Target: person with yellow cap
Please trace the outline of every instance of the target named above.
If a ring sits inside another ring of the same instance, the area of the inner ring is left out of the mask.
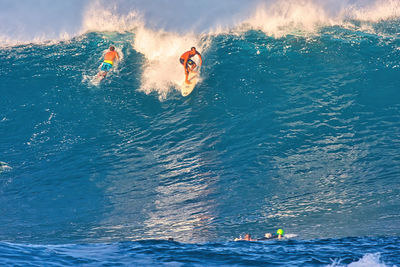
[[[276,233],[276,235],[272,235],[271,233],[265,233],[264,237],[260,239],[257,240],[260,241],[275,239],[282,239],[284,235],[284,233],[283,229],[278,229]]]
[[[278,229],[277,232],[277,238],[279,239],[283,238],[284,235],[284,231],[282,229]]]

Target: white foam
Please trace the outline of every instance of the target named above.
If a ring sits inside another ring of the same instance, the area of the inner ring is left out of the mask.
[[[340,267],[344,266],[351,267],[385,267],[389,265],[387,265],[381,261],[380,257],[380,253],[369,253],[364,255],[361,259],[355,262],[349,263],[351,264],[345,265],[341,264],[340,260],[336,260],[331,264],[326,266],[333,267]]]
[[[321,27],[328,26],[337,25],[341,26],[349,23],[349,21],[354,20],[365,22],[377,22],[383,20],[397,19],[400,18],[400,1],[396,0],[355,1],[342,0],[334,1],[329,0],[325,1],[319,0],[274,0],[276,1],[261,2],[252,15],[238,25],[238,28],[247,30],[249,28],[260,30],[270,36],[281,37],[288,34],[305,33],[316,33]]]
[[[333,24],[333,23],[324,9],[320,6],[312,1],[304,0],[298,1],[291,0],[287,1],[276,1],[272,4],[261,4],[252,16],[243,22],[244,24],[249,26],[252,28],[262,30],[268,35],[278,37],[285,35],[294,31],[301,31],[312,32],[316,31],[318,25],[324,25]]]
[[[284,237],[285,239],[289,239],[294,238],[298,236],[297,234],[285,234]]]
[[[206,42],[202,42],[201,37],[193,33],[190,33],[183,35],[177,33],[167,32],[160,30],[157,31],[142,27],[136,31],[136,33],[133,44],[134,49],[144,55],[146,60],[143,65],[143,69],[140,89],[147,94],[156,91],[160,97],[160,99],[165,99],[165,98],[172,88],[179,88],[184,80],[184,70],[179,61],[180,55],[189,50],[193,45],[201,52],[206,46]]]
[[[0,161],[0,173],[7,171],[10,171],[12,168],[8,165],[7,164],[7,163]]]
[[[400,17],[400,1],[396,0],[378,0],[367,6],[359,7],[352,5],[344,12],[346,17],[357,20],[362,21],[379,22],[377,21],[395,19]]]
[[[348,267],[365,267],[370,266],[379,267],[383,267],[387,266],[385,263],[381,262],[379,253],[374,253],[376,254],[367,254],[362,257],[359,261],[349,264]]]
[[[245,24],[253,28],[260,29],[272,36],[281,36],[295,31],[314,32],[322,25],[341,25],[347,20],[352,20],[376,22],[381,20],[398,19],[400,15],[400,0],[249,0],[245,1],[235,0],[221,0],[216,2],[212,0],[204,0],[200,3],[193,1],[183,2],[179,0],[172,0],[168,1],[158,0],[147,1],[141,0],[126,0],[112,1],[100,0],[86,1],[72,0],[63,2],[48,0],[43,0],[39,3],[20,0],[0,10],[0,22],[3,26],[0,30],[0,44],[14,44],[43,42],[51,40],[66,40],[77,36],[89,31],[107,31],[118,32],[133,31],[138,27],[144,27],[158,31],[162,29],[166,32],[177,32],[185,35],[191,32],[207,34],[217,32],[235,30],[237,26],[241,27]],[[21,18],[15,21],[15,17]]]
[[[82,23],[81,32],[122,32],[131,31],[135,28],[142,25],[142,18],[136,9],[128,10],[125,14],[120,14],[118,9],[116,5],[111,5],[99,0],[91,3],[86,9],[84,13]]]

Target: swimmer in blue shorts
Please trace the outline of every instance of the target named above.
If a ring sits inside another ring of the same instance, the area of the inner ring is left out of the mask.
[[[114,63],[114,60],[120,58],[118,53],[115,51],[115,47],[114,46],[110,46],[109,51],[105,54],[104,61],[102,65],[101,70],[98,74],[98,76],[106,77],[107,74],[111,69]]]

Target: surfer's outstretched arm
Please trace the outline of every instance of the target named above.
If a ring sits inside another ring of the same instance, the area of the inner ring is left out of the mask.
[[[192,61],[192,66],[191,64],[190,72],[194,72],[196,73],[198,72],[193,70],[197,67],[197,66],[195,62]],[[196,51],[196,53],[198,56],[200,61],[199,64],[199,68],[201,67],[202,63],[202,58],[200,53]]]
[[[199,66],[200,68],[202,65],[202,58],[201,54],[197,52],[199,59],[200,59]]]

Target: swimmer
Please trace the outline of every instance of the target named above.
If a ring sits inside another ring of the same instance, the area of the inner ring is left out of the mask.
[[[270,233],[265,233],[264,238],[269,239],[273,238],[272,237],[272,234]]]
[[[115,47],[110,45],[109,50],[105,55],[104,57],[104,61],[102,65],[101,70],[98,74],[99,77],[104,78],[105,78],[107,74],[111,69],[114,63],[114,59],[115,60],[120,58],[118,53],[115,51]]]
[[[195,47],[192,47],[190,51],[188,51],[181,55],[180,59],[180,63],[184,66],[185,74],[185,82],[186,84],[190,84],[190,82],[188,79],[189,72],[192,72],[197,65],[196,64],[191,58],[195,56],[197,54],[200,60],[200,67],[202,64],[202,59],[201,55],[198,51],[197,52]]]
[[[256,239],[252,239],[250,234],[246,233],[248,234],[245,234],[244,238],[235,238],[234,242],[235,241],[257,241]]]
[[[257,240],[260,241],[268,240],[273,239],[282,239],[284,234],[284,231],[282,229],[278,229],[276,235],[272,235],[271,233],[265,233],[264,237]]]
[[[282,229],[278,229],[277,232],[277,238],[279,239],[283,238],[284,235],[284,231]]]

